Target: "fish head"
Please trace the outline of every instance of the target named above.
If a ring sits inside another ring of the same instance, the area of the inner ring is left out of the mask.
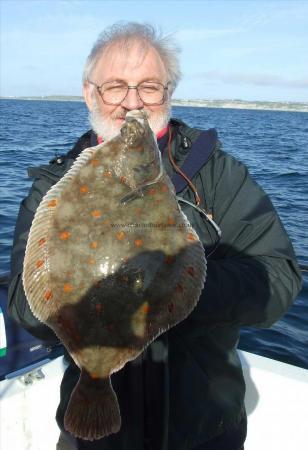
[[[126,167],[134,181],[133,183],[136,188],[157,178],[162,170],[162,164],[161,157],[156,138],[148,122],[146,113],[140,110],[128,111],[125,118],[125,122],[122,126],[120,131],[122,141],[126,150],[125,153],[127,158],[126,163]]]
[[[149,134],[150,128],[147,119],[146,114],[142,111],[138,110],[129,111],[126,115],[125,121],[120,130],[123,141],[130,147],[138,146],[142,143],[144,139],[146,134]]]

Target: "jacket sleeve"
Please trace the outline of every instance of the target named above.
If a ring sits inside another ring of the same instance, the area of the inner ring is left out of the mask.
[[[14,320],[34,336],[51,344],[55,343],[59,341],[53,331],[47,326],[38,320],[32,313],[26,298],[22,281],[22,274],[25,251],[29,232],[35,212],[42,198],[52,185],[45,180],[37,179],[33,184],[28,197],[23,200],[21,204],[16,224],[14,238],[13,247],[11,257],[11,277],[8,294],[8,313]]]
[[[292,245],[280,220],[269,198],[256,182],[251,178],[246,167],[230,156],[219,150],[200,174],[204,198],[208,198],[214,219],[219,225],[222,231],[222,239],[217,249],[208,260],[207,277],[204,289],[198,304],[191,315],[191,319],[197,322],[196,326],[205,324],[214,325],[232,324],[242,326],[269,327],[287,311],[301,288],[301,276]],[[199,215],[197,230],[206,247],[208,240],[208,230],[202,222]]]

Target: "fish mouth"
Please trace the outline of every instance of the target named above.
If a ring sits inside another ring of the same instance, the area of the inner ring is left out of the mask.
[[[141,120],[148,119],[148,114],[143,110],[132,110],[127,112],[125,113],[127,114],[116,116],[115,115],[114,120],[118,122],[122,122],[126,121],[127,118],[132,118]]]
[[[137,120],[140,124],[144,126],[147,118],[147,114],[142,110],[131,110],[126,113],[125,120],[127,121],[131,121],[129,120],[133,119]]]

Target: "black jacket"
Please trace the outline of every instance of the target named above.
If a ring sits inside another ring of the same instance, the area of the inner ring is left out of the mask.
[[[216,251],[208,259],[207,279],[204,290],[197,306],[188,318],[153,342],[141,356],[112,376],[112,382],[120,403],[122,422],[121,430],[118,434],[105,438],[98,447],[79,447],[107,450],[140,450],[144,448],[144,439],[152,450],[188,450],[218,435],[236,425],[244,415],[244,401],[245,387],[240,362],[236,351],[240,326],[268,327],[285,313],[300,289],[301,277],[291,243],[269,198],[250,176],[245,166],[223,151],[218,143],[210,159],[192,179],[203,201],[201,206],[211,213],[222,230],[222,240]],[[26,241],[35,210],[48,189],[63,176],[81,150],[93,144],[95,136],[91,131],[80,138],[76,145],[65,157],[57,158],[47,165],[30,170],[30,175],[36,178],[27,198],[22,202],[17,222],[12,257],[12,278],[9,291],[9,310],[12,317],[34,335],[50,342],[57,340],[52,331],[33,317],[25,298],[21,278]],[[175,133],[172,144],[172,152],[177,163],[181,165],[189,153],[191,144],[201,132],[175,120],[172,126]],[[190,206],[180,205],[197,232],[207,251],[215,245],[216,235],[212,228]],[[58,423],[62,427],[63,417],[70,394],[79,377],[79,370],[70,359],[70,364],[65,374],[61,387],[61,402],[57,412]],[[171,177],[173,173],[165,148],[162,162]],[[179,194],[186,199],[194,201],[192,190],[187,187]]]

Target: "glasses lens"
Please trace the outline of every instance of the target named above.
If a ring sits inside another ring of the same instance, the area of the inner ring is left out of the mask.
[[[151,104],[159,104],[163,102],[164,98],[164,87],[163,85],[159,83],[149,82],[145,82],[138,85],[138,92],[140,97],[143,102],[150,105]]]
[[[150,105],[153,104],[162,104],[164,100],[164,87],[162,84],[153,82],[144,82],[135,87],[138,91],[139,96],[143,103]],[[99,88],[103,101],[110,104],[121,104],[125,98],[128,92],[129,87],[126,83],[116,82],[106,82]]]
[[[115,104],[120,104],[124,99],[127,93],[128,87],[125,83],[112,82],[103,84],[100,89],[103,99],[106,103]]]

